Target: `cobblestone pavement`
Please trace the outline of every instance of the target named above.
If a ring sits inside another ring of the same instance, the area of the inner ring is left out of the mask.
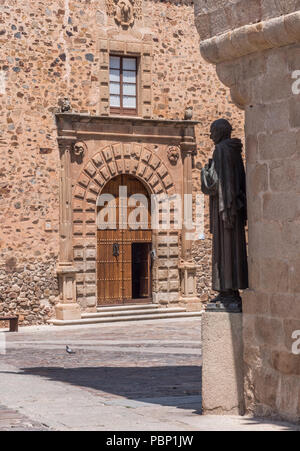
[[[0,405],[0,432],[9,431],[15,432],[18,431],[26,432],[39,431],[49,431],[48,427],[39,423],[32,421],[23,415],[16,411],[12,410]]]
[[[0,430],[52,430],[154,430],[167,431],[183,430],[187,431],[208,430],[275,430],[290,429],[289,426],[264,423],[249,419],[210,417],[201,417],[201,324],[200,319],[179,319],[98,325],[86,327],[57,328],[45,326],[22,329],[19,334],[2,334],[2,350],[5,336],[6,354],[0,356],[0,404],[7,407],[0,407]],[[65,350],[68,343],[77,353],[69,356]]]

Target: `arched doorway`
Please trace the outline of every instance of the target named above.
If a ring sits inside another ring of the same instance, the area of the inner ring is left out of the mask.
[[[115,305],[131,303],[143,303],[152,301],[152,288],[151,259],[152,241],[151,218],[151,201],[149,193],[141,181],[131,175],[119,175],[106,184],[101,193],[98,203],[97,258],[97,279],[98,305]],[[108,229],[102,229],[108,225]]]

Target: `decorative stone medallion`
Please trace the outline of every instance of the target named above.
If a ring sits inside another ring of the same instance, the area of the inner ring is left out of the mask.
[[[107,14],[115,19],[116,23],[121,26],[126,28],[134,24],[135,19],[142,19],[142,0],[106,0]]]
[[[170,146],[167,152],[168,158],[171,164],[175,166],[177,163],[179,159],[180,155],[179,148],[176,146]]]
[[[80,141],[79,141],[75,143],[74,143],[72,147],[73,152],[75,157],[79,158],[83,158],[87,150],[87,147],[85,143]]]

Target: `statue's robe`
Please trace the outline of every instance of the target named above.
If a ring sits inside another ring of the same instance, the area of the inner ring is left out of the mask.
[[[242,156],[242,142],[238,139],[226,139],[216,145],[212,160],[203,169],[201,174],[202,192],[210,197],[210,231],[213,236],[212,274],[212,289],[220,292],[231,290],[248,289],[248,272],[245,227],[247,219],[246,187],[245,172]]]

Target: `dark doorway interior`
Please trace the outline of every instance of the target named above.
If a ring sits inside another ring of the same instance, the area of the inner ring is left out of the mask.
[[[132,243],[132,289],[133,299],[150,299],[152,295],[151,290],[151,254],[150,256],[151,248],[151,243]]]

